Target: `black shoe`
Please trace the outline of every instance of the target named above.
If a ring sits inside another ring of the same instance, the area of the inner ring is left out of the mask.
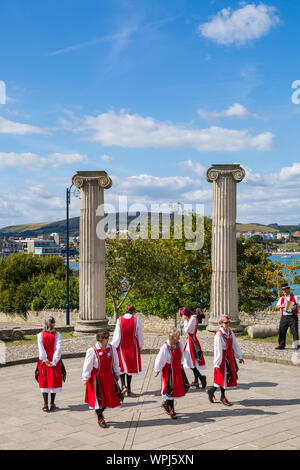
[[[285,349],[285,346],[280,346],[280,345],[274,348],[277,350],[281,350]]]
[[[105,418],[102,418],[98,420],[98,423],[101,428],[107,428],[109,427],[106,423],[104,419]]]
[[[216,401],[216,399],[214,395],[214,391],[212,387],[206,389],[206,393],[208,394],[208,398],[211,403],[215,403]]]
[[[57,406],[55,404],[51,404],[50,408],[50,412],[55,411],[57,410]]]
[[[49,410],[48,406],[44,406],[42,409],[42,411],[47,412],[49,412]]]
[[[202,389],[205,389],[207,385],[207,383],[206,376],[201,376],[200,381],[201,381]]]
[[[199,385],[199,383],[195,381],[193,381],[190,385],[190,387],[196,388],[196,389],[200,388]]]
[[[168,415],[170,415],[170,409],[169,405],[165,402],[163,402],[161,406]]]
[[[228,401],[229,400],[225,397],[220,401],[226,406],[232,406],[232,403]]]
[[[170,410],[170,415],[171,419],[177,419],[177,416],[175,411],[174,408]]]

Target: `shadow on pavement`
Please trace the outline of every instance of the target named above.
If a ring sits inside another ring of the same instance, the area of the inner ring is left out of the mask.
[[[251,388],[266,387],[274,387],[278,385],[278,383],[270,382],[253,382],[251,383],[243,384],[239,383],[238,386],[239,389],[244,389],[246,390]]]
[[[267,412],[260,410],[253,409],[243,410],[230,410],[226,409],[226,411],[215,411],[192,413],[177,413],[178,418],[174,420],[168,417],[162,412],[161,418],[151,420],[143,421],[142,419],[138,421],[136,420],[130,422],[122,423],[109,420],[109,424],[114,427],[119,429],[123,429],[131,427],[138,427],[136,428],[147,427],[162,426],[166,425],[169,426],[171,422],[175,424],[200,423],[204,424],[215,422],[217,418],[247,415],[275,415],[279,413],[273,412]]]
[[[243,400],[239,402],[239,404],[246,407],[249,406],[282,406],[295,405],[299,405],[300,403],[300,399],[254,399],[252,400]]]

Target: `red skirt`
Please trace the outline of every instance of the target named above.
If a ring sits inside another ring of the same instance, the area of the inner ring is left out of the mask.
[[[228,353],[228,360],[230,368],[231,374],[231,379],[232,380],[228,381],[228,374],[225,374],[225,366],[226,368],[225,359],[225,351],[223,351],[223,356],[221,364],[219,369],[214,368],[214,384],[215,386],[219,386],[227,389],[232,388],[236,388],[237,386],[237,379],[234,360],[233,354]],[[226,380],[225,382],[225,378],[226,376]]]
[[[168,362],[163,368],[161,372],[161,390],[163,395],[167,395],[173,398],[179,398],[185,396],[186,392],[184,383],[183,378],[181,366],[172,366],[172,371],[170,375],[170,365]],[[172,382],[172,393],[169,395],[168,390],[170,387],[170,379]]]
[[[98,390],[100,401],[100,403],[98,399],[99,408],[112,408],[119,407],[121,403],[120,399],[116,392],[116,387],[115,382],[112,371],[106,372],[101,372],[97,375],[98,369],[93,369],[91,376],[88,382],[86,387],[85,398],[85,403],[88,403],[91,408],[95,408],[96,400],[97,389],[97,385],[96,381],[98,381]]]
[[[141,358],[140,349],[138,345],[137,339],[125,338],[127,339],[123,339],[120,345],[117,349],[119,360],[120,369],[121,373],[135,374],[139,374],[142,370],[141,363]]]
[[[45,362],[39,359],[38,366],[38,381],[40,389],[57,389],[62,388],[62,373],[61,363],[60,359],[55,367],[48,367]]]

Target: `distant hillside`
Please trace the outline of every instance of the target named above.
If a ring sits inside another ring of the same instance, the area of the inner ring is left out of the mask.
[[[296,225],[286,225],[270,224],[270,227],[273,227],[280,231],[288,232],[292,233],[300,230],[300,224]]]
[[[66,219],[61,221],[40,223],[38,224],[29,224],[10,226],[0,229],[0,237],[6,236],[25,237],[33,237],[45,234],[47,235],[54,232],[59,233],[65,233],[66,229]],[[69,218],[70,235],[72,235],[79,232],[79,217]]]
[[[58,233],[65,234],[66,230],[66,220],[62,220],[60,221],[39,223],[10,226],[0,229],[0,238],[11,236],[18,237],[36,237],[44,234],[48,235],[54,232]],[[282,226],[278,228],[274,226],[270,226],[254,223],[249,224],[236,224],[236,228],[237,232],[259,231],[264,232],[271,232],[275,233],[279,231]],[[69,225],[70,237],[76,233],[79,233],[79,217],[74,217],[69,219]],[[108,214],[108,220],[111,225],[114,221],[114,214]],[[138,216],[136,215],[128,215],[128,224]],[[116,215],[116,226],[119,227],[119,219],[122,214],[118,213]],[[145,215],[150,217],[150,213]]]
[[[244,232],[257,231],[264,232],[275,233],[279,231],[280,230],[274,227],[275,226],[271,226],[260,224],[255,223],[245,224],[241,224],[237,223],[236,226],[236,231],[239,232]]]

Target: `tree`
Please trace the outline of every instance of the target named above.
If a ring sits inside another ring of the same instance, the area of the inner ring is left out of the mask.
[[[137,295],[142,293],[146,297],[156,292],[162,292],[168,263],[167,257],[159,240],[150,240],[138,239],[134,240],[130,238],[124,239],[116,238],[118,239],[106,239],[106,262],[105,267],[106,289],[106,295],[112,301],[114,310],[114,321],[116,321],[119,315],[120,309],[128,297],[130,293],[134,290]]]
[[[30,308],[39,309],[46,307],[49,308],[61,308],[65,306],[66,292],[66,267],[62,258],[55,256],[47,256],[43,257],[33,254],[19,253],[0,260],[0,310],[9,313],[14,313],[25,315]],[[70,302],[71,308],[78,308],[79,299],[78,279],[70,269]]]
[[[245,241],[242,235],[237,240],[237,264],[238,280],[239,302],[239,310],[248,312],[251,311],[264,309],[272,304],[278,297],[278,291],[279,287],[285,280],[280,263],[272,263],[269,254],[265,252],[262,246],[258,244],[251,237]]]

